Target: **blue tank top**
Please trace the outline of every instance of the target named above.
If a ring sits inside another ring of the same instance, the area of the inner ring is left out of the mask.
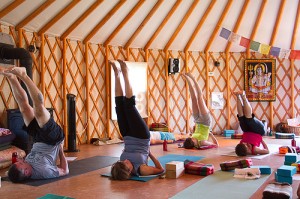
[[[129,136],[125,136],[124,139],[125,146],[123,151],[120,157],[120,160],[123,161],[127,159],[128,160],[132,163],[134,168],[132,172],[133,174],[138,176],[139,175],[138,170],[140,166],[140,165],[149,163],[148,162],[149,150],[150,143],[150,139],[142,139]]]

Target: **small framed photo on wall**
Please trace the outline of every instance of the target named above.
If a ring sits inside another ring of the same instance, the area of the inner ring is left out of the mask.
[[[276,79],[275,72],[276,60],[274,59],[246,59],[244,65],[245,89],[246,95],[249,101],[275,101],[276,97]]]

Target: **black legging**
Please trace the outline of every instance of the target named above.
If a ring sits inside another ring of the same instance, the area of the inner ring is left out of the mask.
[[[119,97],[115,97],[117,120],[119,126],[120,132],[123,137],[126,136],[130,136],[142,139],[149,139],[150,137],[150,133],[147,125],[138,112],[135,106],[135,96],[130,97],[132,98],[127,98],[123,96],[117,96]]]

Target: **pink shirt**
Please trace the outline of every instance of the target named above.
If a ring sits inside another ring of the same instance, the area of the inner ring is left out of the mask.
[[[259,147],[261,142],[262,142],[262,136],[259,134],[251,132],[244,132],[243,135],[241,142],[246,143],[253,144],[251,145]]]

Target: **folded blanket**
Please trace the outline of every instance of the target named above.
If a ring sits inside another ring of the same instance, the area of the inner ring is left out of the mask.
[[[288,199],[292,198],[293,190],[291,185],[287,183],[283,183],[276,182],[272,183],[271,183],[264,189],[263,194],[263,199],[272,199],[277,198],[284,199]]]
[[[252,160],[250,159],[242,159],[244,160],[231,161],[220,163],[221,170],[224,171],[228,171],[233,170],[237,168],[247,168],[253,165]]]
[[[234,172],[234,176],[235,178],[252,179],[256,179],[260,178],[260,169],[258,168],[245,168],[239,169],[241,168],[236,168]]]
[[[205,164],[197,162],[195,162],[188,160],[186,160],[184,161],[185,173],[197,175],[206,176],[214,173],[214,166],[210,164]]]

